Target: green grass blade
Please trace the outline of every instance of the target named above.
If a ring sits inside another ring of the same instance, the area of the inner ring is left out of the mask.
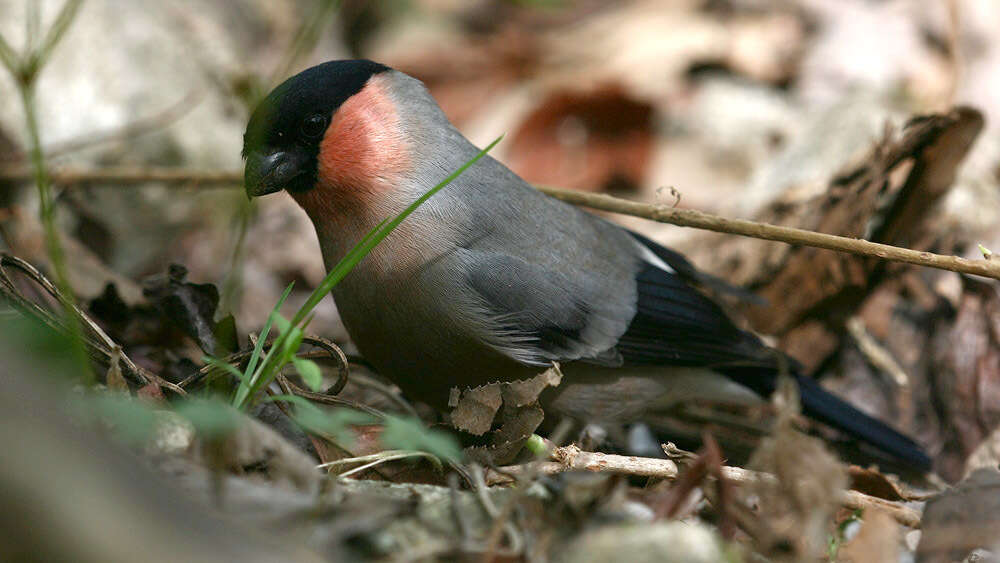
[[[297,357],[293,357],[292,361],[297,371],[310,390],[318,392],[322,386],[322,372],[317,364],[311,360]]]
[[[259,335],[253,351],[247,366],[246,373],[252,374],[256,368],[259,359],[270,330],[276,319],[280,315],[279,310],[289,295],[294,285],[294,280],[286,288],[269,315],[265,324]]]
[[[272,344],[262,359],[258,368],[249,378],[246,386],[241,385],[233,402],[233,406],[239,409],[243,408],[252,397],[262,388],[270,383],[281,366],[276,359],[282,356],[280,352],[284,349],[288,333],[281,333]]]
[[[246,383],[246,375],[231,364],[221,359],[210,356],[203,356],[202,361],[216,368],[227,372],[234,376],[241,384]]]
[[[255,371],[265,343],[272,325],[279,314],[279,310],[289,295],[294,285],[294,280],[286,288],[269,315],[267,320],[259,335],[245,372],[246,377],[240,378],[241,382],[234,397],[233,406],[240,408],[248,395],[253,382],[251,378]]]
[[[319,408],[303,397],[291,394],[276,394],[274,395],[269,395],[263,398],[262,397],[262,402],[285,402],[308,409],[311,408]]]
[[[298,324],[336,285],[349,272],[353,265],[345,270],[345,265],[350,257],[360,250],[369,241],[378,234],[383,227],[390,221],[390,218],[385,218],[374,228],[365,235],[360,242],[355,245],[334,267],[327,275],[321,283],[310,295],[304,303],[302,307],[292,320],[293,324]],[[324,291],[323,288],[330,288]]]
[[[293,359],[304,337],[303,331],[298,327],[290,324],[279,315],[275,315],[275,321],[284,329],[275,340],[264,357],[257,371],[250,377],[246,392],[241,398],[241,402],[233,404],[238,408],[242,408],[248,400],[273,381],[275,374]]]
[[[378,244],[387,236],[404,220],[431,197],[453,181],[484,156],[503,139],[502,134],[471,159],[454,171],[443,180],[421,196],[395,217],[388,221],[384,221],[377,227],[371,231],[358,243],[335,265],[317,288],[312,293],[292,320],[293,325],[300,323],[311,310]]]
[[[423,203],[454,180],[484,156],[503,139],[501,135],[486,147],[432,188],[418,198],[399,214],[382,222],[363,237],[330,271],[321,283],[310,295],[291,320],[289,328],[282,331],[256,368],[256,361],[248,365],[247,373],[251,374],[246,385],[240,385],[233,400],[233,405],[238,408],[244,408],[251,398],[272,381],[276,373],[292,360],[301,342],[303,322],[320,302],[365,256]],[[258,358],[268,330],[276,320],[277,311],[290,289],[289,287],[271,315],[255,349],[252,359]]]

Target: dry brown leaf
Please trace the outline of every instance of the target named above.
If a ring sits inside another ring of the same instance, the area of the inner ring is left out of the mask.
[[[996,549],[1000,544],[1000,473],[992,469],[982,469],[975,472],[951,490],[946,491],[928,501],[922,520],[922,534],[917,550],[918,561],[935,563],[939,562],[962,561],[974,548]]]
[[[840,499],[847,484],[847,475],[844,467],[819,439],[803,434],[793,426],[799,410],[797,390],[793,381],[783,378],[775,392],[774,401],[779,410],[779,417],[772,435],[764,439],[752,457],[748,467],[776,476],[774,480],[761,480],[744,489],[759,500],[760,514],[779,538],[787,538],[800,560],[812,558],[824,553],[828,534],[828,524],[840,505]]]
[[[755,219],[770,223],[921,249],[935,242],[913,237],[927,232],[932,208],[951,188],[956,171],[983,127],[983,117],[976,109],[960,107],[948,113],[915,118],[897,135],[890,131],[861,158],[844,166],[819,196],[792,191],[762,210]],[[727,280],[753,289],[772,305],[745,307],[744,312],[755,330],[780,337],[779,347],[792,353],[808,369],[817,368],[839,345],[843,323],[855,314],[875,285],[906,269],[872,260],[813,248],[797,248],[760,241],[748,241],[731,237],[707,237],[693,257],[695,262],[717,272],[724,272]]]
[[[1000,427],[998,427],[976,448],[966,461],[964,478],[979,469],[991,469],[995,470],[1000,469]]]
[[[120,364],[121,348],[116,345],[112,350],[112,357],[110,360],[110,365],[106,373],[106,384],[108,388],[113,391],[119,391],[128,392],[128,387],[121,370]]]
[[[522,380],[510,382],[504,386],[502,394],[504,403],[518,407],[529,405],[537,403],[539,396],[545,388],[558,386],[560,384],[562,375],[558,369],[549,369],[535,377],[527,380]]]
[[[1000,296],[993,285],[965,279],[963,293],[954,319],[943,319],[931,342],[929,375],[933,380],[943,425],[943,450],[939,470],[946,479],[959,479],[966,471],[967,459],[1000,424],[1000,336],[993,328],[996,316],[1000,314]]]
[[[907,490],[902,484],[895,479],[872,468],[864,468],[851,464],[848,468],[848,476],[850,480],[849,488],[869,495],[888,500],[899,501],[908,501],[923,498],[923,496]]]
[[[492,383],[462,392],[460,398],[451,412],[451,422],[457,428],[477,436],[484,434],[491,429],[495,417],[502,403],[501,384]]]
[[[501,464],[511,462],[523,445],[543,421],[544,412],[538,403],[538,398],[545,388],[559,386],[562,376],[557,364],[544,372],[528,380],[492,383],[464,391],[453,389],[451,399],[455,406],[450,414],[453,426],[471,434],[488,438],[488,444],[466,448],[466,452],[472,459],[488,464]]]

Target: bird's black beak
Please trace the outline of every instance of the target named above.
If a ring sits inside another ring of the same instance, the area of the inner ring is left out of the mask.
[[[276,151],[268,153],[251,152],[247,157],[245,169],[245,189],[248,197],[262,196],[285,189],[291,181],[303,172],[304,159],[292,152],[280,151]]]

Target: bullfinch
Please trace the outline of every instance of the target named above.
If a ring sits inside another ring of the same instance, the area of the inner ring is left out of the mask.
[[[444,410],[451,389],[533,377],[555,361],[563,365],[563,382],[541,396],[546,416],[607,425],[630,424],[688,401],[758,402],[773,391],[786,360],[754,335],[738,328],[698,286],[711,278],[695,269],[682,255],[599,217],[540,193],[501,163],[486,156],[416,210],[349,273],[332,292],[345,327],[361,353],[407,395]],[[369,60],[340,60],[314,66],[279,84],[253,112],[244,136],[245,188],[250,197],[286,190],[305,211],[316,229],[326,267],[331,267],[380,221],[396,214],[479,152],[449,121],[420,80]],[[814,380],[795,371],[804,412],[921,471],[930,467],[929,457],[912,440],[822,389]]]

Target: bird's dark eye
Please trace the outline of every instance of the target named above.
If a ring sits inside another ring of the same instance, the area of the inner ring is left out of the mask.
[[[323,115],[315,114],[306,118],[303,122],[301,128],[304,135],[309,138],[315,138],[320,136],[325,132],[326,126],[326,119]]]

